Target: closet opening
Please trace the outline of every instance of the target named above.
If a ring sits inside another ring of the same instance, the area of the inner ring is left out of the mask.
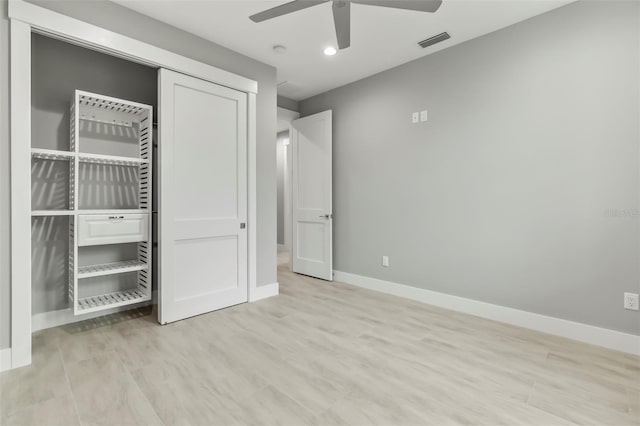
[[[157,185],[158,165],[156,151],[158,69],[38,34],[31,33],[31,163],[32,331],[44,329],[138,308],[137,314],[152,312],[149,306],[157,300]]]

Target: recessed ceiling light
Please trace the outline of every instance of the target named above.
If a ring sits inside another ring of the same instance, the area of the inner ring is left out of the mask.
[[[328,47],[326,47],[323,52],[327,56],[332,56],[336,54],[337,52],[337,51],[334,47],[330,46]]]

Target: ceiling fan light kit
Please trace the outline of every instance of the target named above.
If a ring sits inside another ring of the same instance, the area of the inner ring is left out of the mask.
[[[331,1],[332,1],[332,9],[337,41],[338,49],[344,49],[350,47],[350,39],[351,3],[416,11],[432,13],[438,10],[442,3],[442,0],[295,0],[250,16],[250,19],[256,23],[271,19]]]

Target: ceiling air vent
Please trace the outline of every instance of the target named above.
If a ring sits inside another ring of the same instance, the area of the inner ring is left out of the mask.
[[[437,43],[441,42],[450,38],[450,36],[447,32],[443,32],[443,33],[431,37],[417,43],[423,48],[425,48],[433,45]]]

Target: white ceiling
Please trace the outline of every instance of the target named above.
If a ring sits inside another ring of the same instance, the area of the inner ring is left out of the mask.
[[[264,0],[113,0],[119,4],[207,39],[277,68],[279,94],[295,100],[300,100],[349,83],[465,41],[497,30],[572,2],[572,0],[446,0],[435,14],[353,4],[351,10],[351,46],[330,58],[321,53],[326,46],[335,45],[335,36],[330,2],[260,23],[254,23],[247,18],[252,14],[287,2]],[[425,49],[418,47],[417,42],[444,31],[450,32],[451,39]],[[287,49],[286,54],[278,55],[273,52],[273,45],[284,45]]]

